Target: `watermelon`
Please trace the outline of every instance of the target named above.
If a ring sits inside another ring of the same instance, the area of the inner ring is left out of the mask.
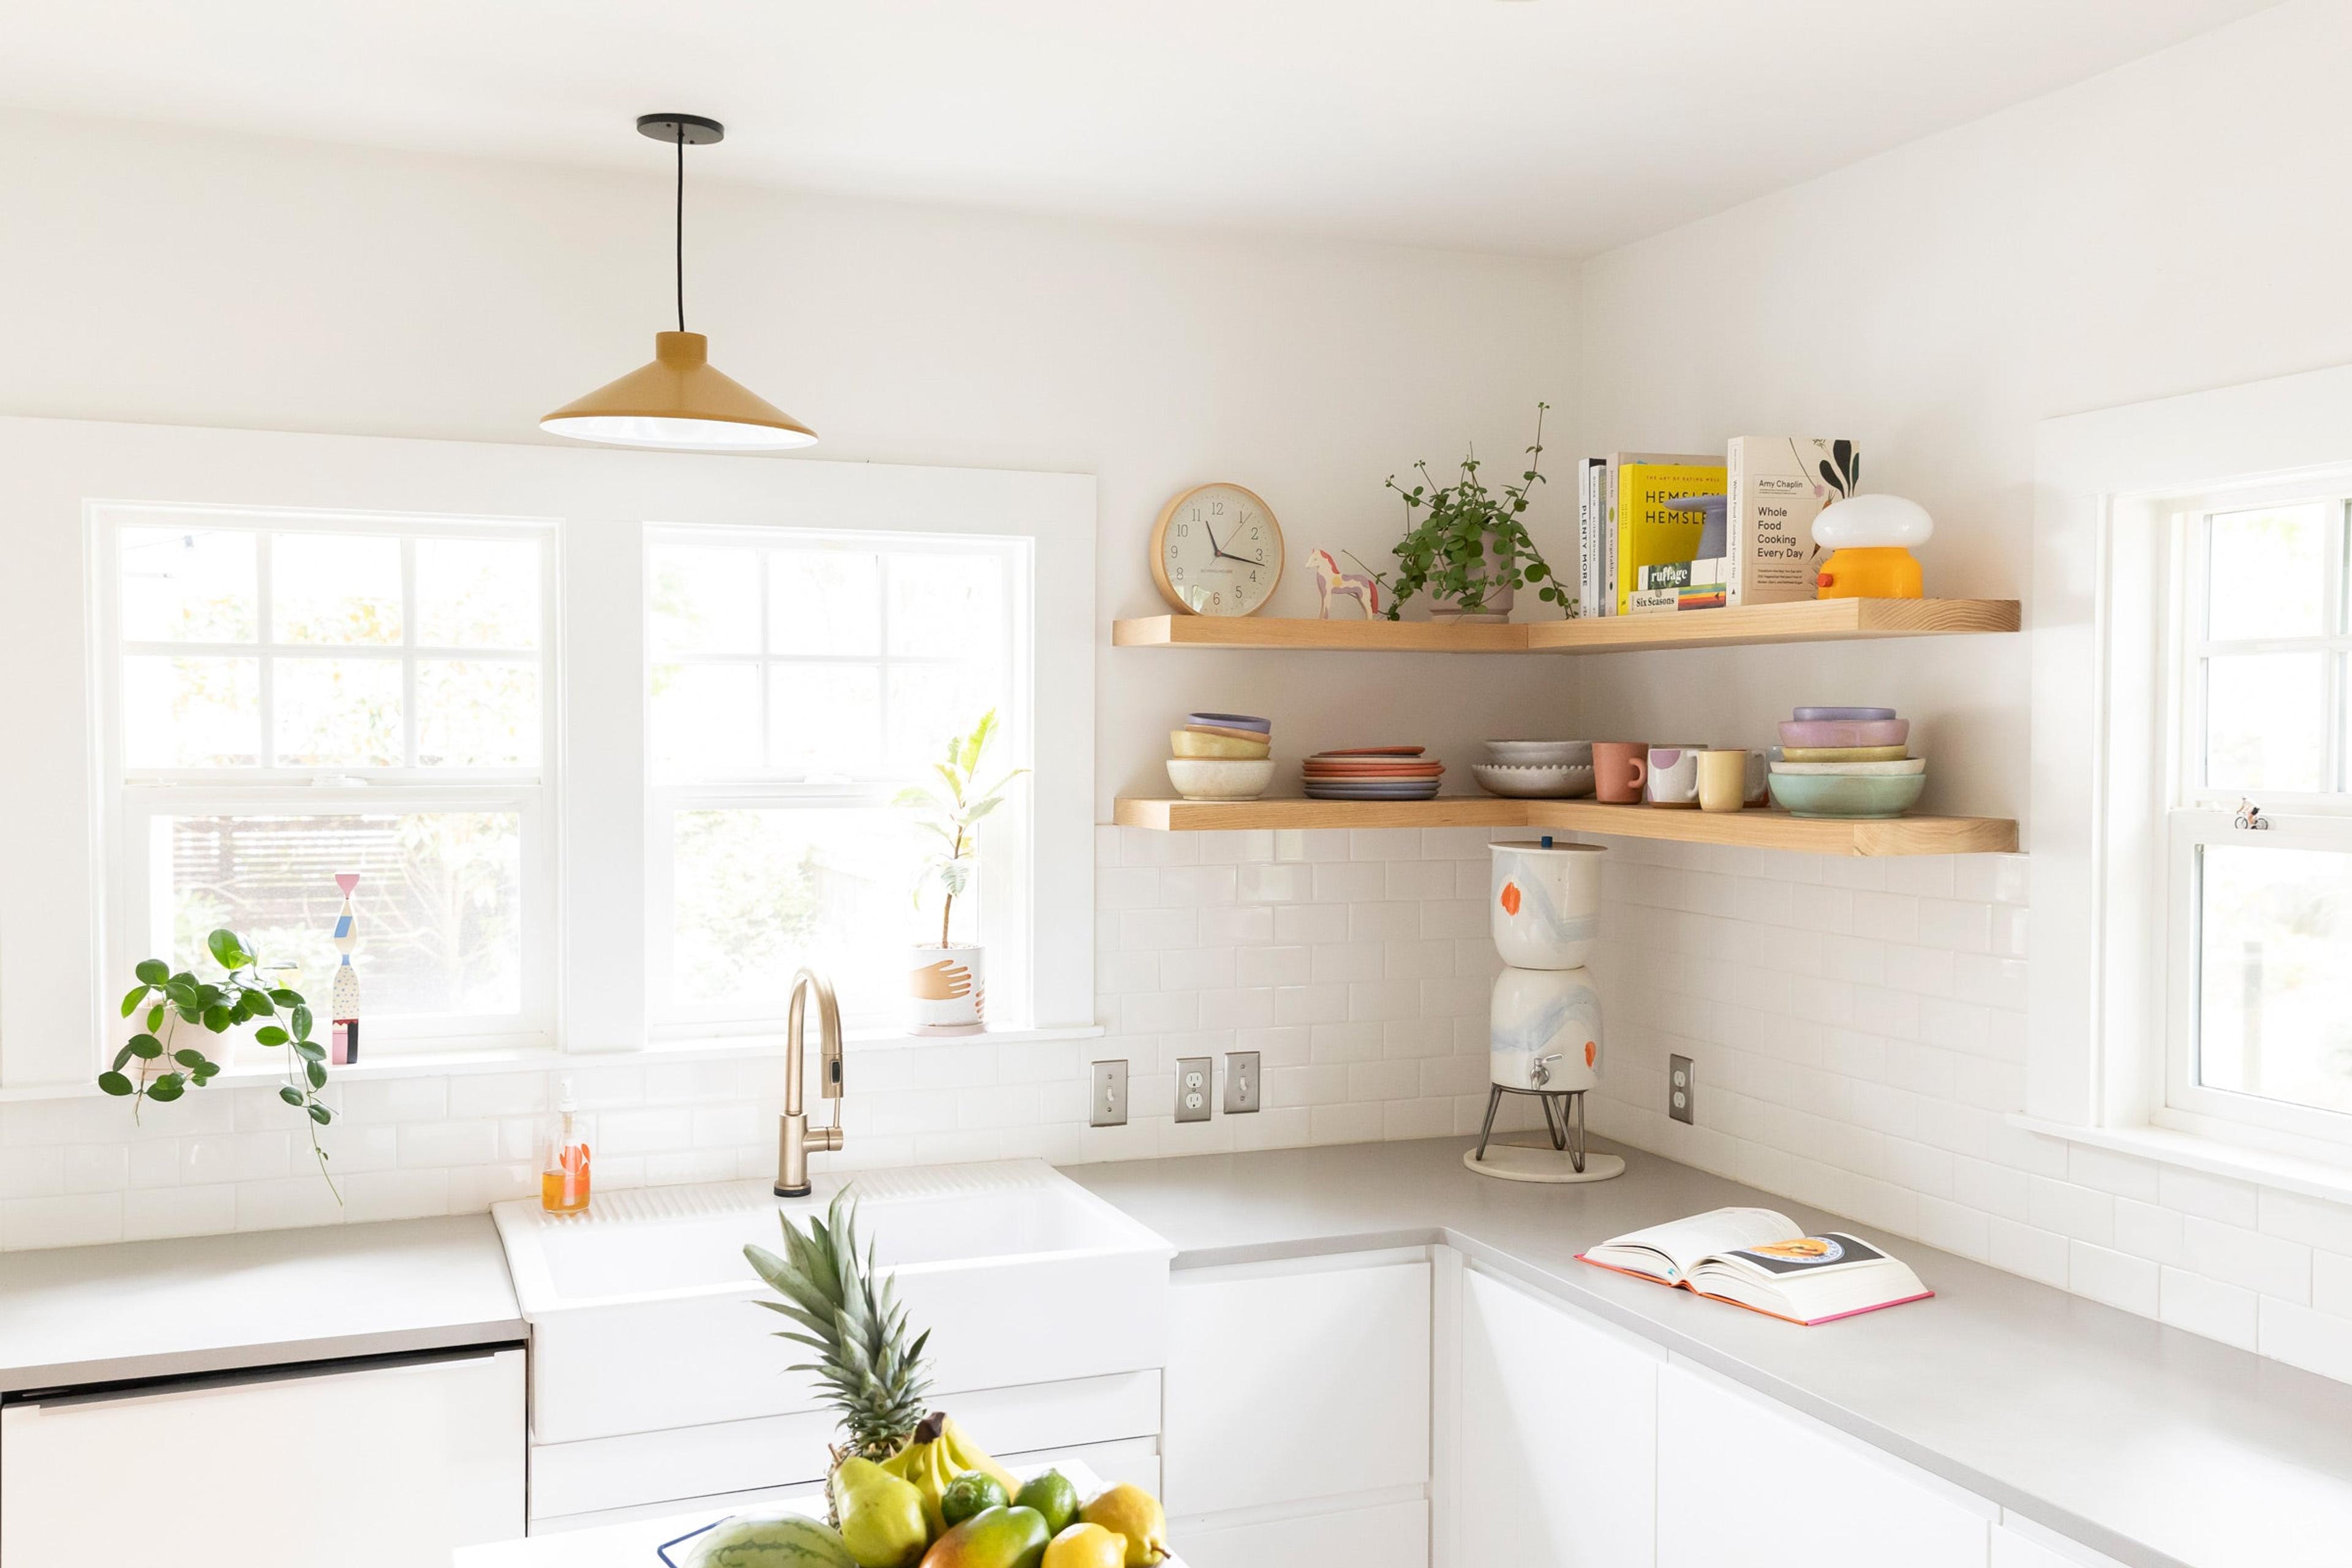
[[[691,1568],[858,1568],[838,1533],[819,1521],[795,1514],[731,1517],[690,1542]]]

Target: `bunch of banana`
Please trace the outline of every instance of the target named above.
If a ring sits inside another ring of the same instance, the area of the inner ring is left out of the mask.
[[[941,1498],[957,1475],[976,1470],[996,1479],[1009,1496],[1020,1488],[1013,1477],[968,1437],[946,1413],[934,1411],[925,1417],[903,1449],[880,1464],[884,1470],[913,1485],[920,1495],[925,1520],[934,1539],[948,1528],[940,1508]]]

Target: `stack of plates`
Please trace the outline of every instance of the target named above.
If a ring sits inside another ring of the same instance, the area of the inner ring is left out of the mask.
[[[1303,763],[1305,792],[1309,798],[1341,800],[1423,800],[1436,796],[1444,764],[1423,759],[1423,746],[1395,746],[1351,749],[1317,753]]]
[[[1916,804],[1924,791],[1926,761],[1907,755],[1908,723],[1889,708],[1796,708],[1791,721],[1780,723],[1781,756],[1770,763],[1770,789],[1774,803],[1800,816],[1894,817]]]

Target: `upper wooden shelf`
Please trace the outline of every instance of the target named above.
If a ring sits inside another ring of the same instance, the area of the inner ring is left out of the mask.
[[[1805,818],[1770,808],[1718,814],[1580,800],[1513,800],[1479,795],[1400,802],[1352,802],[1287,798],[1224,802],[1119,798],[1113,818],[1120,826],[1164,831],[1478,826],[1509,827],[1790,850],[1843,856],[1875,857],[2015,852],[2018,846],[2016,823],[2008,819],[1913,816],[1886,819]]]
[[[1832,599],[1665,614],[1498,624],[1457,625],[1436,621],[1334,620],[1165,615],[1114,621],[1113,646],[1349,651],[1570,654],[1948,635],[2016,632],[2021,624],[2019,601],[1976,599]]]

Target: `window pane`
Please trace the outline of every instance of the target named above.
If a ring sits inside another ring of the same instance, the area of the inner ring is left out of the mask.
[[[397,658],[315,658],[273,659],[276,761],[279,766],[393,766],[403,763],[403,666]]]
[[[535,766],[540,761],[541,712],[537,666],[523,661],[422,659],[417,664],[418,763],[426,766],[491,767]]]
[[[2218,514],[2209,520],[2208,638],[2215,640],[2319,636],[2328,629],[2323,625],[2326,536],[2333,509],[2322,502],[2301,506]]]
[[[889,671],[887,747],[890,771],[898,776],[928,775],[930,766],[943,755],[948,740],[969,733],[983,713],[999,703],[992,683],[980,668],[956,665],[896,665]],[[989,769],[1006,767],[1001,738],[983,761],[983,784],[996,775]]]
[[[667,775],[684,776],[756,769],[761,762],[760,690],[758,667],[748,663],[716,665],[656,665],[650,679],[651,726],[656,768]]]
[[[529,649],[539,647],[541,564],[538,544],[527,540],[452,540],[424,538],[415,543],[419,643],[435,647]]]
[[[2207,661],[2206,783],[2212,789],[2314,791],[2322,790],[2323,656],[2315,654],[2265,654],[2211,658]]]
[[[297,963],[301,989],[322,1021],[337,955],[330,937],[341,900],[333,877],[355,869],[362,877],[353,899],[360,941],[353,961],[362,986],[362,1018],[441,1014],[496,1014],[520,1011],[521,963],[520,816],[510,812],[166,818],[169,852],[156,858],[158,936],[169,939],[173,962],[194,963],[210,930],[229,926],[255,943],[265,963]]]
[[[120,536],[121,637],[130,641],[257,642],[256,541],[252,532],[194,527],[186,529],[124,528]]]
[[[845,1014],[866,1018],[896,1016],[904,991],[908,945],[919,939],[919,917],[910,900],[921,858],[908,813],[891,808],[689,810],[674,816],[673,995],[685,1006],[760,1003],[775,1011],[796,964],[820,964],[833,975]]]
[[[769,647],[771,652],[844,656],[878,653],[880,601],[877,565],[874,555],[828,551],[795,550],[767,552],[771,575]]]
[[[2203,847],[2198,1079],[2207,1087],[2352,1113],[2352,855],[2322,850],[2262,849],[2215,845]]]
[[[870,666],[778,663],[770,667],[770,764],[779,769],[817,774],[873,775],[879,761],[881,679],[877,668]]]
[[[890,654],[901,657],[950,658],[995,663],[1003,635],[1003,564],[993,555],[962,554],[895,554],[888,557]]]
[[[757,653],[761,647],[759,552],[747,548],[674,547],[651,552],[648,569],[649,640],[655,654],[705,653]]]
[[[235,766],[253,766],[260,762],[259,660],[253,658],[133,656],[123,659],[123,715],[126,765],[133,769]]]
[[[403,634],[400,548],[397,539],[352,535],[288,533],[272,537],[272,613],[275,640],[305,643],[397,644]]]

